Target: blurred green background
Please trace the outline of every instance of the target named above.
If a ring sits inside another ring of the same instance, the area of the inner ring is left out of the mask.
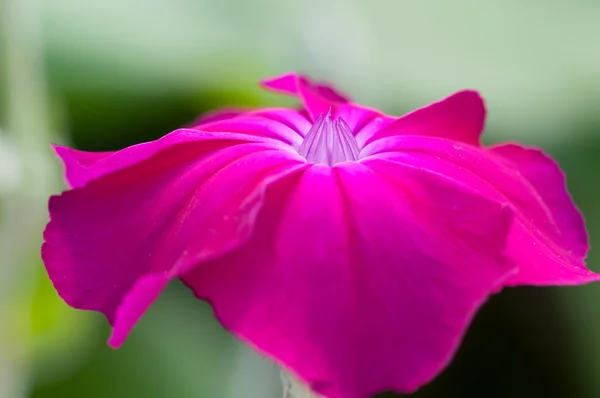
[[[360,102],[398,115],[463,88],[478,88],[487,100],[489,115],[486,142],[519,141],[545,148],[567,172],[569,189],[587,218],[593,248],[588,263],[591,269],[600,271],[600,201],[600,43],[600,1],[594,0],[421,0],[309,0],[292,2],[283,0],[0,0],[0,328],[0,398],[161,397],[194,398],[280,398],[279,370],[225,333],[214,319],[207,304],[197,301],[179,284],[172,285],[137,326],[124,347],[116,352],[105,345],[110,330],[101,315],[70,310],[54,293],[38,256],[48,196],[64,188],[60,168],[49,149],[49,142],[68,144],[84,150],[112,150],[158,137],[194,119],[199,113],[224,105],[261,105],[281,103],[282,99],[260,92],[256,80],[295,69],[333,82]],[[600,285],[574,288],[523,288],[507,290],[492,298],[477,317],[455,361],[437,380],[414,396],[438,398],[499,397],[600,398]]]

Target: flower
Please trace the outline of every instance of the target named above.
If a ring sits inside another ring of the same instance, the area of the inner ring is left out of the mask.
[[[431,380],[449,363],[476,311],[490,295],[509,285],[577,285],[599,279],[584,264],[588,243],[583,219],[566,191],[564,177],[557,165],[539,150],[512,144],[484,147],[479,143],[485,116],[484,102],[476,91],[463,91],[401,117],[394,117],[354,104],[329,87],[292,73],[263,82],[265,88],[300,98],[304,109],[229,109],[158,139],[115,152],[89,153],[58,146],[54,149],[63,162],[71,189],[49,200],[50,221],[44,233],[43,259],[57,292],[72,307],[103,312],[114,329],[109,344],[118,348],[134,325],[171,279],[180,278],[198,297],[209,301],[225,328],[305,381],[314,391],[328,398],[365,398],[386,389],[410,393]]]

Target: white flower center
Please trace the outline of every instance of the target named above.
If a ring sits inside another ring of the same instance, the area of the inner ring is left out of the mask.
[[[298,151],[309,163],[322,163],[332,166],[340,162],[353,161],[358,160],[360,150],[357,142],[346,122],[341,118],[332,119],[331,114],[331,110],[326,114],[321,114],[306,135]]]

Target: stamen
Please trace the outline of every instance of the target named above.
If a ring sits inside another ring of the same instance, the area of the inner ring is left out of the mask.
[[[325,115],[321,114],[306,135],[298,151],[300,155],[304,156],[308,162],[315,163],[323,163],[332,166],[341,162],[358,160],[360,150],[357,142],[346,122],[340,118],[333,120],[331,116],[331,108]]]

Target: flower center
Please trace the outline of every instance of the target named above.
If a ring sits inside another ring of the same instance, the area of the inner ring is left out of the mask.
[[[353,161],[358,160],[360,150],[357,142],[346,122],[341,118],[332,119],[330,110],[325,115],[321,114],[307,133],[298,151],[309,163],[323,163],[332,166],[340,162]]]

